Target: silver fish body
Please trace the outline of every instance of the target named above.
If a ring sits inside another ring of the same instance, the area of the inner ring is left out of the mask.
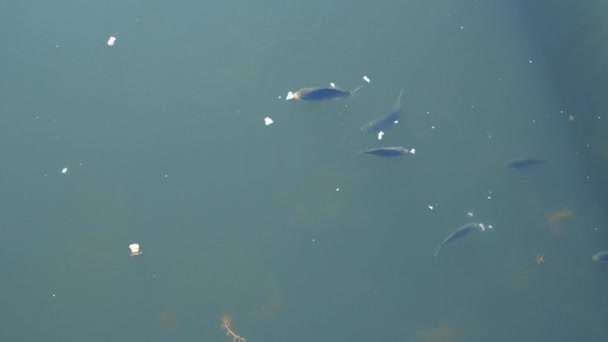
[[[380,148],[374,148],[361,151],[365,154],[366,154],[384,157],[394,157],[401,156],[406,154],[410,151],[409,150],[403,147],[384,147]]]
[[[436,257],[442,248],[447,245],[455,241],[463,238],[467,236],[471,233],[477,230],[483,230],[484,226],[479,223],[469,223],[457,229],[443,240],[436,250],[435,255]]]
[[[597,262],[608,262],[608,251],[601,251],[593,255],[592,260],[596,261]]]

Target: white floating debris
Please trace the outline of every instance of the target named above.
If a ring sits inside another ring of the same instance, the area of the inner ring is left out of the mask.
[[[333,89],[334,88],[336,87],[334,82],[331,82],[330,85]]]
[[[416,152],[417,151],[413,148],[408,152],[411,154],[415,154]]]
[[[472,212],[467,212],[467,216],[469,217],[473,217],[474,215],[474,213]]]
[[[272,124],[273,124],[273,120],[269,117],[265,117],[267,118],[264,118],[265,125],[268,126]]]
[[[64,167],[61,171],[62,174],[66,174],[68,172],[68,168],[66,167]]]
[[[137,256],[143,253],[140,251],[140,247],[139,244],[135,243],[129,245],[129,248],[131,252],[130,255],[133,256]]]
[[[381,131],[379,132],[378,133],[378,140],[381,140],[384,134],[384,133],[385,132]]]
[[[336,188],[335,192],[336,190],[336,192],[340,191],[340,188]]]
[[[427,207],[431,210],[435,209],[434,208],[434,206],[430,205]]]
[[[107,45],[110,46],[114,46],[116,39],[116,37],[112,36],[110,36],[107,42]]]
[[[363,80],[367,82],[368,83],[370,83],[371,82],[369,78],[368,77],[364,75],[363,78]]]
[[[286,100],[290,100],[295,98],[295,94],[292,92],[290,90],[286,96]]]

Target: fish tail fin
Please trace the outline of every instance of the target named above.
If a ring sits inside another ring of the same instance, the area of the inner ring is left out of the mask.
[[[350,92],[352,93],[350,94],[353,94],[365,86],[365,84],[362,84],[356,88]]]
[[[393,111],[399,111],[401,108],[401,100],[403,95],[404,89],[405,88],[401,88],[399,95],[393,107]]]

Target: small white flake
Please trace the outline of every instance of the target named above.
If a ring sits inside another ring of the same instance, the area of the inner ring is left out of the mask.
[[[334,88],[336,87],[334,82],[331,82],[330,85],[333,89]]]
[[[368,77],[364,75],[363,78],[364,81],[368,83],[370,83],[371,82],[369,78]]]
[[[435,209],[434,208],[434,206],[430,205],[427,207],[431,210]]]
[[[61,171],[62,174],[66,174],[68,172],[68,168],[66,167],[64,167]]]
[[[382,138],[384,134],[384,133],[385,132],[382,131],[378,132],[378,140],[382,140]]]
[[[140,250],[140,245],[136,243],[133,243],[129,245],[130,253],[131,256],[137,256],[143,253]]]
[[[340,190],[340,188],[336,188],[336,190],[334,191],[339,192]]]
[[[413,148],[408,152],[411,154],[415,154],[416,152],[417,151]]]
[[[116,41],[116,37],[112,36],[110,36],[107,42],[107,45],[111,47],[112,45],[113,47]]]
[[[467,212],[467,216],[469,217],[473,217],[474,215],[474,213],[472,212]]]
[[[272,124],[273,124],[273,120],[269,117],[266,117],[264,120],[266,126],[268,126]]]

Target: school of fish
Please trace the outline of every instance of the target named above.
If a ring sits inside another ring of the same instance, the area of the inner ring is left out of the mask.
[[[351,96],[363,87],[362,85],[351,91],[344,90],[334,87],[332,83],[332,87],[306,88],[302,88],[294,92],[288,92],[285,100],[312,101],[322,101],[346,98]],[[404,91],[402,87],[391,110],[385,115],[368,122],[361,126],[361,132],[376,134],[380,140],[383,134],[393,128],[399,121],[402,107],[401,103]],[[472,222],[464,225],[458,228],[448,235],[437,247],[434,255],[438,256],[440,252],[444,247],[464,238],[476,231],[486,231],[486,226],[482,223]],[[409,149],[399,146],[380,146],[382,147],[368,148],[361,151],[363,154],[381,157],[396,157],[403,156],[407,154],[414,154],[415,149]],[[546,159],[530,156],[509,160],[504,164],[508,168],[522,170],[548,163]],[[598,252],[592,256],[592,260],[598,262],[604,262],[608,263],[608,250]],[[487,227],[490,228],[493,226],[489,225]]]

